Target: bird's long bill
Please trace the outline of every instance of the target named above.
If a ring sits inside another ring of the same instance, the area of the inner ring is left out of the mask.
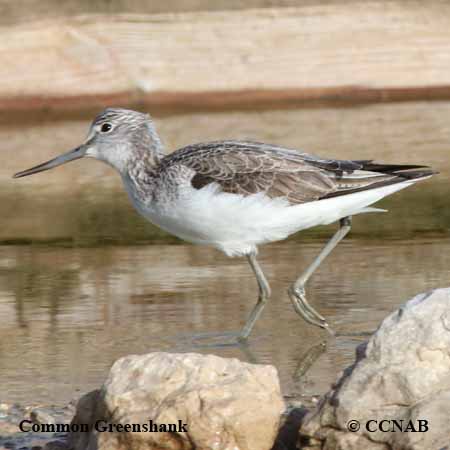
[[[83,145],[46,162],[38,165],[29,169],[16,173],[12,178],[18,178],[30,175],[51,169],[71,161],[81,158],[86,154],[87,147],[84,143]]]

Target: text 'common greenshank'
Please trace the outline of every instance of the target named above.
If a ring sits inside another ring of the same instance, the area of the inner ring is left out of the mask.
[[[258,245],[280,240],[300,230],[339,221],[340,227],[315,260],[289,289],[289,295],[297,312],[309,323],[328,329],[327,321],[306,301],[305,284],[324,259],[351,229],[351,215],[375,211],[367,207],[386,196],[431,176],[434,172],[425,166],[378,164],[368,160],[342,160],[326,159],[268,144],[243,141],[218,141],[187,146],[168,155],[164,154],[161,142],[149,115],[129,110],[108,108],[98,115],[92,124],[87,138],[81,146],[52,160],[13,175],[17,178],[37,173],[85,156],[96,158],[109,164],[119,172],[133,204],[142,215],[154,224],[186,241],[214,246],[230,256],[246,256],[255,275],[259,288],[258,300],[242,330],[238,335],[238,339],[247,339],[270,294],[270,287],[256,258]]]

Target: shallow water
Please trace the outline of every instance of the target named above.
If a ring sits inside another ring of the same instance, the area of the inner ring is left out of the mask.
[[[449,172],[450,101],[362,105],[342,108],[328,107],[269,110],[175,112],[157,115],[155,121],[168,150],[194,142],[230,138],[258,140],[298,148],[327,157],[369,159],[394,163],[429,164],[442,174],[382,201],[379,207],[390,209],[390,214],[368,214],[355,218],[352,232],[311,279],[307,292],[311,303],[326,317],[338,334],[336,339],[304,322],[294,311],[285,290],[318,252],[334,228],[323,227],[305,231],[285,242],[261,248],[260,260],[274,292],[246,347],[199,347],[193,336],[207,332],[239,330],[256,300],[256,283],[245,259],[229,259],[215,250],[181,244],[138,216],[129,203],[118,176],[108,167],[92,160],[81,161],[32,177],[12,181],[11,174],[48,159],[81,143],[93,114],[25,116],[0,115],[0,136],[5,156],[0,172],[0,402],[63,404],[102,383],[112,363],[122,355],[155,351],[200,351],[276,365],[280,374],[285,395],[324,393],[339,371],[353,361],[355,347],[366,339],[386,315],[415,294],[436,287],[449,285],[450,243]],[[329,346],[301,379],[305,360],[310,360],[324,338]]]
[[[289,395],[302,394],[307,396],[325,392],[341,370],[353,360],[355,347],[366,339],[384,317],[413,295],[435,287],[449,285],[450,238],[440,236],[407,240],[346,239],[334,252],[311,280],[307,291],[311,302],[329,321],[338,334],[337,338],[328,340],[328,348],[299,381],[299,363],[311,349],[327,337],[325,333],[307,324],[295,314],[285,289],[319,250],[323,242],[317,239],[291,241],[264,247],[259,257],[273,288],[273,296],[257,325],[247,347],[199,348],[192,337],[203,332],[238,330],[255,302],[256,284],[245,259],[229,259],[213,249],[184,245],[155,245],[72,248],[41,246],[0,246],[0,370],[1,402],[61,404],[100,385],[114,360],[124,355],[154,351],[197,351],[275,365],[279,370],[284,394]]]

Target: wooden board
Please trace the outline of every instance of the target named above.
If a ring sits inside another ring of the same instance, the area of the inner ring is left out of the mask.
[[[433,0],[428,2],[399,1],[309,4],[305,7],[237,11],[146,15],[90,15],[0,28],[0,110],[21,110],[46,107],[67,109],[82,108],[106,104],[130,104],[138,102],[156,105],[182,105],[186,107],[203,107],[244,106],[256,103],[319,100],[375,101],[450,98],[450,2]]]

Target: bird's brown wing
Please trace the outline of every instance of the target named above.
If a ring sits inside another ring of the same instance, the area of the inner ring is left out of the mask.
[[[404,180],[394,171],[410,168],[414,166],[392,166],[374,164],[370,161],[330,160],[284,148],[260,143],[237,141],[220,141],[193,145],[182,148],[167,156],[161,161],[161,171],[174,164],[181,164],[193,170],[194,174],[191,180],[192,186],[198,189],[213,182],[219,184],[224,192],[247,195],[261,192],[272,198],[284,197],[292,204],[304,203],[363,189],[367,189]]]

